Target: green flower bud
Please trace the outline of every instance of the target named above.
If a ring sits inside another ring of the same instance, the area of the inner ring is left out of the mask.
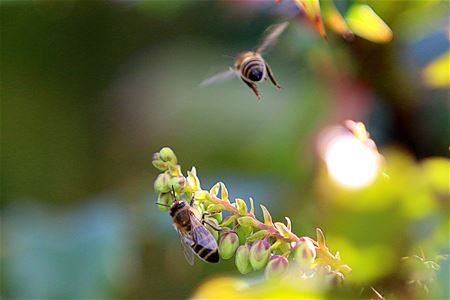
[[[279,279],[285,275],[287,273],[288,269],[288,260],[286,257],[282,256],[281,256],[276,255],[272,256],[267,265],[265,271],[265,277],[270,280],[274,280]]]
[[[259,240],[259,241],[254,242],[250,250],[250,262],[254,270],[258,270],[263,268],[267,263],[270,255],[270,245],[267,241],[263,240]]]
[[[249,258],[250,248],[248,245],[241,245],[237,250],[236,252],[235,261],[236,266],[238,270],[241,274],[246,274],[252,271],[252,266],[251,266]]]
[[[297,263],[302,269],[306,270],[311,269],[313,263],[314,263],[316,256],[316,252],[315,247],[312,242],[309,238],[302,237],[299,241],[299,244],[296,250],[295,255],[295,259]]]
[[[168,163],[166,162],[164,162],[160,160],[153,160],[152,163],[154,167],[161,171],[165,171],[168,170]]]
[[[175,154],[172,149],[169,148],[169,147],[165,147],[161,149],[159,153],[160,157],[161,160],[167,162],[172,162],[170,163],[175,164],[177,163],[177,159]]]
[[[169,184],[172,189],[172,186],[175,191],[176,192],[183,192],[186,184],[186,180],[184,176],[175,176],[177,177],[172,177],[170,180],[170,184]]]
[[[157,203],[163,204],[166,205],[171,205],[173,201],[173,197],[172,197],[171,193],[160,193],[158,197],[158,199]],[[160,211],[167,212],[169,209],[169,207],[158,205]]]
[[[171,191],[170,179],[171,179],[169,175],[165,173],[161,173],[163,174],[158,175],[154,183],[154,189],[159,192],[164,193]]]
[[[219,252],[220,256],[224,259],[228,259],[232,257],[234,254],[239,245],[239,239],[236,233],[232,232],[225,232],[221,237],[219,241]]]

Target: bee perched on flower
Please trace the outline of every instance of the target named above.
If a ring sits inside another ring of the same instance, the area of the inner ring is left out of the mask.
[[[319,274],[323,274],[333,276],[337,274],[341,278],[351,272],[351,268],[340,260],[339,255],[332,255],[325,244],[325,239],[321,230],[317,228],[317,240],[307,237],[299,237],[292,232],[291,220],[286,217],[286,223],[274,222],[268,209],[262,205],[263,221],[255,217],[254,200],[250,198],[249,206],[243,199],[236,198],[234,202],[230,201],[227,188],[222,182],[217,183],[208,191],[201,188],[196,169],[192,168],[184,178],[175,155],[169,148],[164,148],[153,156],[153,163],[162,173],[155,179],[155,190],[159,193],[158,202],[159,206],[168,210],[181,239],[185,255],[189,263],[193,264],[195,254],[206,262],[218,262],[220,258],[225,259],[230,259],[235,255],[235,265],[240,273],[246,274],[252,271],[264,270],[265,277],[269,280],[277,280],[289,275],[291,268],[295,278],[302,278],[306,273],[309,277]],[[223,219],[222,212],[226,212],[227,216]],[[189,203],[180,199],[191,199]],[[221,232],[219,238],[217,231]]]

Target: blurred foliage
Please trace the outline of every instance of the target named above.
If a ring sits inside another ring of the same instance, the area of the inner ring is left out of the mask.
[[[346,16],[353,5],[368,5],[392,31],[392,42],[380,44],[355,36],[351,42],[332,32],[325,0],[320,2],[328,38],[326,42],[292,1],[166,1],[0,1],[0,61],[1,137],[0,182],[1,212],[0,297],[21,299],[33,296],[43,298],[186,298],[194,294],[198,285],[213,274],[241,282],[232,261],[216,267],[200,263],[190,267],[185,262],[169,217],[157,210],[150,183],[157,176],[151,165],[151,153],[163,145],[173,145],[184,164],[201,168],[204,186],[212,186],[217,178],[233,187],[229,196],[252,197],[270,207],[274,219],[290,214],[294,232],[312,236],[316,227],[324,228],[331,251],[341,250],[343,258],[354,270],[348,281],[365,288],[361,298],[374,297],[371,286],[387,298],[448,298],[449,260],[437,260],[438,255],[448,254],[450,220],[448,212],[448,97],[449,5],[447,1],[336,1],[332,3],[348,27]],[[330,179],[315,150],[318,132],[328,125],[340,123],[346,119],[363,120],[385,158],[387,178],[381,177],[365,189],[345,191]],[[264,100],[258,103],[239,80],[198,90],[197,85],[209,75],[234,63],[230,56],[255,45],[261,33],[268,25],[287,20],[291,23],[267,59],[283,89],[279,91],[261,83]],[[401,257],[423,256],[439,264],[427,294],[421,286],[407,283],[423,276],[410,268]]]

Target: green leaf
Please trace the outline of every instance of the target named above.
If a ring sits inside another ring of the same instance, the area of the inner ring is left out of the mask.
[[[257,224],[253,218],[249,216],[244,216],[239,218],[238,219],[238,223],[243,226],[246,226],[257,227]]]
[[[218,196],[218,192],[220,187],[220,183],[216,183],[210,190],[210,194],[215,195],[213,196]]]
[[[235,230],[238,235],[240,243],[240,244],[244,244],[246,241],[248,236],[250,236],[253,232],[253,227],[248,226],[244,226],[240,225]]]
[[[264,219],[264,223],[267,225],[273,225],[272,218],[269,212],[265,206],[264,205],[260,205],[261,208],[263,212]]]
[[[254,215],[254,201],[252,197],[249,198],[250,202],[250,208],[251,206],[250,210],[250,213]]]
[[[287,222],[287,227],[291,232],[292,228],[291,221],[289,217],[285,217],[285,218]]]
[[[247,213],[247,206],[244,200],[239,198],[236,198],[236,206],[240,215],[246,215]]]
[[[206,210],[209,212],[220,212],[226,208],[223,205],[219,204],[212,204],[208,205],[208,206]]]
[[[249,242],[253,242],[257,240],[261,240],[265,238],[267,236],[268,232],[267,230],[261,230],[254,233],[248,237],[247,236],[247,241]]]
[[[237,218],[237,216],[235,215],[231,215],[233,216],[230,216],[226,218],[225,219],[221,224],[221,227],[228,227],[236,222]]]
[[[224,183],[220,182],[219,182],[221,189],[221,199],[226,201],[229,202],[228,190],[227,189]]]
[[[275,222],[274,224],[275,226],[283,237],[289,238],[292,234],[290,230],[286,227],[286,225],[280,222]]]

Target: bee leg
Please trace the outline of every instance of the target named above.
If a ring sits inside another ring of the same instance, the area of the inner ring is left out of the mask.
[[[251,83],[253,82],[248,82],[248,81],[242,78],[242,81],[254,92],[258,99],[259,101],[261,98],[261,96],[259,91],[256,85],[257,84]]]
[[[274,77],[272,72],[268,64],[266,62],[265,65],[269,78],[273,84],[274,85],[278,88],[280,89],[281,87],[277,82]]]
[[[193,191],[192,198],[189,205],[192,206],[194,202],[195,198],[195,194]]]
[[[205,220],[202,220],[202,224],[204,225],[206,224],[208,225],[213,229],[217,231],[222,231],[225,229],[218,227],[217,227],[213,224],[212,224],[209,222]]]

